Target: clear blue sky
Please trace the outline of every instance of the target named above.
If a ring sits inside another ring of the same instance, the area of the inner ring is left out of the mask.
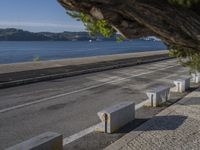
[[[26,30],[35,32],[44,31],[56,32],[69,31],[82,31],[85,29],[81,22],[79,22],[67,15],[65,9],[61,7],[57,0],[0,0],[0,28],[18,28]]]

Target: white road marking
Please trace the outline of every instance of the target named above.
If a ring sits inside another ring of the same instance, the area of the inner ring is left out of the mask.
[[[146,73],[142,73],[135,75],[133,75],[129,77],[119,79],[111,81],[106,82],[104,83],[91,86],[81,89],[70,92],[57,95],[51,97],[45,98],[35,101],[26,103],[19,105],[14,106],[0,110],[0,113],[4,113],[9,111],[21,108],[32,105],[37,104],[43,102],[44,102],[58,98],[69,95],[85,91],[91,89],[103,86],[109,84],[116,83],[120,83],[122,81],[126,81],[126,80],[131,78],[136,77],[143,75],[149,74],[159,71],[171,68],[178,66],[180,65],[173,65],[175,66],[170,66],[163,68],[151,71],[145,72]]]
[[[79,132],[75,134],[70,136],[63,139],[63,145],[66,145],[74,141],[79,139],[80,138],[93,132],[96,128],[96,127],[100,125],[102,123],[98,123],[100,124],[94,125],[92,126]]]
[[[79,132],[72,135],[63,139],[63,146],[64,146],[83,137],[95,131],[96,128],[102,124],[100,123],[97,124],[92,126]],[[147,99],[146,101],[144,101],[136,105],[135,106],[135,110],[137,110],[143,107],[148,101]]]

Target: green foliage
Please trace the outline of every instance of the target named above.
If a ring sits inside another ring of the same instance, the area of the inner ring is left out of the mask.
[[[116,38],[117,40],[117,42],[122,42],[126,39],[124,38],[126,37],[120,36]]]
[[[200,2],[200,0],[169,0],[170,3],[180,5],[186,7],[191,7],[191,6]]]
[[[181,62],[179,63],[186,67],[188,67],[192,70],[190,71],[193,72],[199,71],[200,73],[200,52],[189,49],[179,49],[175,47],[172,47],[170,50],[170,51],[169,55],[173,57],[177,57],[179,62]]]
[[[36,62],[40,61],[41,60],[39,56],[35,56],[37,57],[33,58],[33,61]]]
[[[92,35],[101,35],[99,34],[103,35],[103,36],[108,38],[114,35],[115,31],[112,27],[107,21],[103,19],[99,20],[96,20],[88,15],[84,14],[85,13],[71,12],[67,12],[67,14],[68,14],[72,17],[77,19],[78,21],[82,21],[86,28],[90,33]]]

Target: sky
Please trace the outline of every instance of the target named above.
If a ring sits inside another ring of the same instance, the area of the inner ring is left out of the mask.
[[[56,1],[58,0],[0,0],[0,28],[17,28],[29,31],[36,32],[46,31],[53,32],[74,31],[84,31],[84,27],[82,23],[74,19],[67,15],[65,9]]]

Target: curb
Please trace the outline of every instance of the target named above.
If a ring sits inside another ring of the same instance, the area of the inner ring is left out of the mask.
[[[114,65],[108,66],[93,68],[85,70],[73,71],[75,72],[61,73],[57,74],[49,75],[38,77],[30,78],[19,80],[8,82],[0,83],[0,89],[12,87],[17,86],[33,83],[44,81],[46,81],[58,79],[67,77],[71,77],[86,74],[93,73],[103,71],[115,69],[126,67],[135,66],[135,65],[151,63],[164,60],[172,59],[174,59],[167,56],[161,58],[148,60],[144,61],[136,62],[126,63]]]

